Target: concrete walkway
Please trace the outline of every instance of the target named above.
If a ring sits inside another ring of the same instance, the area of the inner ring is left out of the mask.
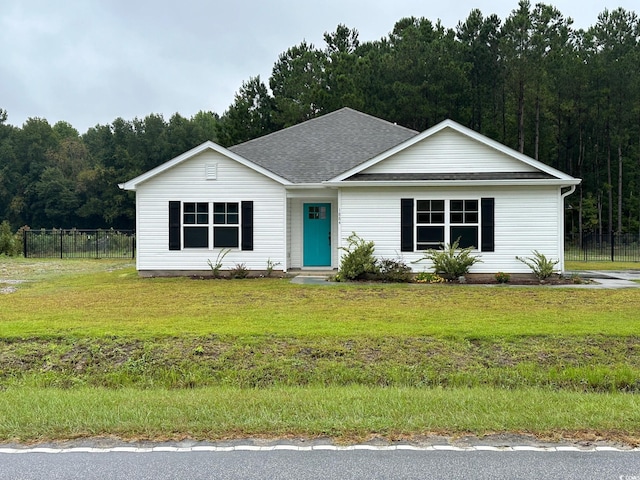
[[[291,279],[291,283],[300,284],[325,285],[336,284],[336,282],[331,282],[327,279],[329,279],[330,275],[303,275],[297,275]]]

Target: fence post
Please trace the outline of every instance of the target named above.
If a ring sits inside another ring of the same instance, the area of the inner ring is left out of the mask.
[[[27,258],[28,256],[27,241],[27,229],[23,230],[23,254],[24,258]]]
[[[615,254],[615,239],[614,235],[615,235],[613,230],[611,230],[610,233],[611,254],[611,261],[614,262]]]

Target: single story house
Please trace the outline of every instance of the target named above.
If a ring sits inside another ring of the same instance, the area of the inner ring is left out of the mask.
[[[483,262],[473,266],[470,273],[531,272],[516,256],[530,257],[534,249],[559,262],[557,271],[563,271],[564,198],[573,192],[580,180],[533,159],[448,119],[420,133],[348,108],[342,109],[227,149],[209,141],[119,186],[136,194],[137,268],[141,275],[206,273],[223,249],[230,249],[223,261],[223,271],[241,264],[253,272],[266,270],[268,263],[281,271],[338,269],[346,240],[353,232],[363,239],[375,242],[375,255],[380,258],[401,258],[417,272],[430,268],[427,263],[410,264],[427,250],[460,239],[461,246],[473,246]]]

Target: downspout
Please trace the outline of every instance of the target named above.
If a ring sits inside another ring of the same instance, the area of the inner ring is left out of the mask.
[[[576,185],[571,185],[569,190],[566,192],[561,194],[561,199],[559,212],[560,218],[559,251],[561,253],[560,258],[560,274],[563,274],[565,269],[565,263],[564,258],[565,254],[564,250],[565,244],[565,225],[564,218],[565,220],[564,209],[564,201],[566,197],[574,193],[576,189]]]
[[[287,189],[285,187],[283,197],[284,195],[284,208],[283,215],[284,221],[283,244],[284,248],[283,249],[283,273],[287,273],[289,269],[290,258],[289,257],[290,253],[289,248],[290,229],[289,206],[289,201]]]

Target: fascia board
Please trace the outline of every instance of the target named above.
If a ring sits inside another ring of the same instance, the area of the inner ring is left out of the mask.
[[[581,180],[573,178],[571,180],[557,179],[552,179],[536,180],[532,179],[520,180],[464,180],[412,181],[326,181],[324,185],[338,188],[343,187],[455,187],[478,186],[557,186],[562,187],[576,185],[580,184]]]

